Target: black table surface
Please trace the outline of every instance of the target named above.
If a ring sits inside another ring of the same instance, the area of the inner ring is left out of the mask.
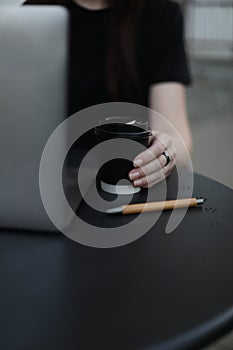
[[[194,195],[201,195],[209,199],[201,208],[190,209],[182,222],[171,235],[165,235],[164,230],[169,214],[165,211],[155,226],[146,234],[135,242],[118,248],[102,249],[86,247],[72,241],[60,234],[7,231],[0,231],[0,350],[27,350],[132,349],[179,350],[197,349],[227,332],[233,324],[233,191],[223,185],[199,175],[195,175]]]

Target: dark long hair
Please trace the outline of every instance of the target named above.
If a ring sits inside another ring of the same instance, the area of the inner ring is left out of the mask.
[[[110,94],[113,100],[117,100],[119,97],[119,91],[123,90],[124,94],[130,96],[131,91],[138,83],[138,79],[136,63],[136,46],[135,37],[138,17],[144,0],[107,0],[107,3],[112,6],[112,15],[110,18],[110,34],[109,51],[108,51],[106,68],[107,76],[107,83]]]
[[[111,7],[111,13],[109,25],[109,49],[107,54],[106,69],[106,75],[107,85],[110,96],[113,100],[117,100],[119,97],[120,90],[124,92],[124,94],[129,96],[132,89],[138,84],[138,80],[135,55],[136,55],[135,37],[137,20],[144,0],[105,0]],[[58,5],[67,6],[68,0],[29,0],[25,2],[25,4]]]

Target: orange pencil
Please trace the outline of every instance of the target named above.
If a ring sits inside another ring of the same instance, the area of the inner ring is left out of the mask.
[[[135,204],[125,205],[107,210],[108,215],[109,214],[115,214],[120,213],[124,215],[130,214],[134,214],[142,212],[158,211],[163,210],[169,210],[178,208],[193,207],[204,203],[206,199],[200,198],[186,198],[184,199],[168,200],[166,201],[152,202]]]

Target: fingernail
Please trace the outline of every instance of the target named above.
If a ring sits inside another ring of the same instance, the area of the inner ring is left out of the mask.
[[[134,186],[139,186],[143,185],[143,181],[141,180],[136,180],[138,181],[134,181]]]
[[[134,173],[130,173],[129,176],[130,180],[133,180],[139,177],[140,177],[140,173],[138,172],[132,172]]]
[[[143,164],[143,160],[142,159],[138,159],[133,162],[133,163],[135,167],[139,167]]]

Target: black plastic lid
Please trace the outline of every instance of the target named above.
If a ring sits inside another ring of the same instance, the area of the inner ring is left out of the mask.
[[[128,118],[120,117],[114,117],[112,118],[108,118],[104,121],[101,123],[104,123],[100,125],[95,128],[95,133],[100,137],[124,138],[135,139],[148,138],[151,134],[151,129],[147,127],[149,126],[147,122],[134,120]]]

